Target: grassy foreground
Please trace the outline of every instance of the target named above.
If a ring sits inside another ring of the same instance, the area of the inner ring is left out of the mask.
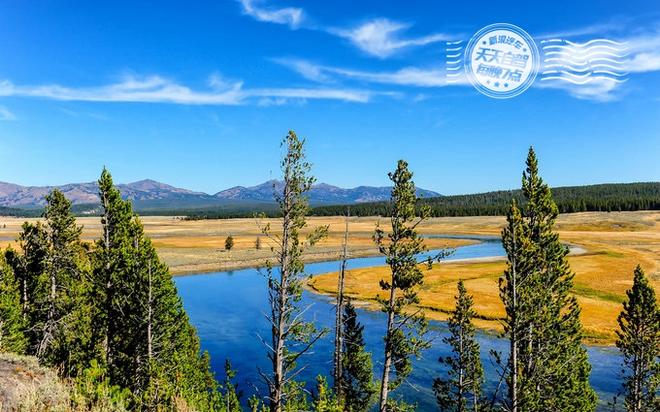
[[[606,213],[595,212],[563,215],[559,217],[557,227],[562,241],[584,248],[584,253],[568,257],[571,267],[576,274],[573,292],[577,297],[582,309],[582,319],[588,343],[612,344],[615,338],[616,320],[627,290],[632,284],[632,273],[638,262],[645,269],[655,289],[660,291],[660,212],[628,212]],[[425,280],[420,294],[421,304],[430,319],[445,320],[453,308],[457,281],[462,278],[469,292],[474,295],[475,308],[478,314],[477,327],[501,331],[500,319],[504,316],[504,311],[499,297],[498,280],[504,270],[505,261],[444,262],[425,272]],[[423,232],[431,230],[437,233],[487,234],[498,235],[505,219],[501,217],[434,218],[424,225]],[[370,305],[374,305],[375,297],[381,292],[377,282],[389,273],[387,266],[350,270],[346,278],[346,291],[348,295]],[[336,294],[336,273],[331,273],[313,277],[307,285],[318,293]]]

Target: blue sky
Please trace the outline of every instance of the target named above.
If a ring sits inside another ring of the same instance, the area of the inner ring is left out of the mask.
[[[386,174],[400,157],[409,160],[418,186],[448,194],[467,193],[518,187],[527,149],[532,144],[539,154],[543,176],[553,186],[599,183],[660,180],[660,9],[651,1],[518,2],[346,1],[310,2],[282,0],[222,0],[206,2],[144,1],[111,2],[67,1],[0,1],[0,180],[29,185],[59,184],[95,180],[104,164],[108,166],[119,183],[151,178],[181,187],[212,193],[234,185],[251,185],[278,176],[279,141],[290,127],[308,139],[307,151],[318,180],[346,187],[388,184]],[[483,96],[467,83],[448,85],[445,78],[446,41],[466,40],[481,27],[498,21],[519,25],[537,40],[557,38],[578,42],[607,38],[628,44],[626,83],[602,81],[585,85],[538,81],[522,95],[504,101]]]

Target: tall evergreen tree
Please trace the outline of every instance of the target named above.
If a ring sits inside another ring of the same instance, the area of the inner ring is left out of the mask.
[[[119,306],[120,289],[123,281],[122,276],[124,259],[122,259],[124,251],[130,246],[130,240],[129,232],[133,215],[129,203],[122,200],[120,193],[114,186],[110,173],[104,168],[98,182],[102,213],[101,217],[102,235],[97,242],[93,257],[94,261],[93,286],[94,300],[98,303],[93,314],[94,318],[95,335],[103,365],[108,368],[108,374],[114,385],[118,383],[119,377],[114,375],[116,362],[114,350],[115,346],[114,341],[121,338],[117,336],[121,329],[120,323],[123,317]]]
[[[40,340],[36,349],[36,354],[45,364],[58,366],[65,376],[75,374],[81,367],[78,361],[84,364],[89,359],[84,356],[83,346],[87,344],[90,338],[90,320],[83,309],[87,291],[88,279],[87,272],[89,268],[87,264],[87,257],[82,246],[80,238],[82,227],[77,226],[75,218],[71,210],[71,204],[59,190],[55,189],[46,198],[46,205],[44,213],[48,243],[45,272],[41,278],[42,299],[34,304],[40,306],[41,318]]]
[[[341,382],[342,388],[341,392],[345,411],[352,412],[366,412],[372,407],[377,389],[373,379],[373,369],[371,353],[366,351],[363,333],[365,327],[358,322],[356,309],[348,300],[344,306],[343,329],[342,371]]]
[[[374,238],[380,253],[384,255],[389,266],[391,276],[386,280],[381,280],[380,285],[387,297],[378,299],[387,317],[386,332],[384,338],[385,346],[379,403],[379,411],[384,412],[388,409],[388,393],[402,383],[412,370],[411,356],[419,356],[421,350],[428,347],[430,343],[423,337],[427,330],[427,322],[422,311],[412,309],[411,306],[419,303],[417,289],[423,282],[423,275],[417,259],[418,255],[426,250],[423,240],[416,231],[416,226],[429,216],[429,208],[423,208],[418,215],[416,208],[416,189],[406,161],[399,160],[395,171],[387,175],[393,183],[391,198],[391,232],[387,233],[378,226],[375,231]],[[415,310],[407,314],[406,310]]]
[[[24,333],[25,323],[22,312],[20,296],[20,288],[18,280],[15,277],[10,265],[8,265],[3,255],[0,255],[0,352],[8,352],[23,353],[27,347],[27,339]]]
[[[11,266],[19,285],[22,313],[26,326],[25,334],[28,340],[27,354],[35,354],[37,346],[40,341],[39,326],[38,328],[40,310],[34,303],[43,300],[39,286],[40,280],[45,272],[49,246],[45,226],[39,222],[33,223],[25,222],[22,226],[22,230],[18,237],[21,253],[9,248],[5,252],[7,263]]]
[[[483,369],[480,357],[480,347],[475,338],[475,329],[472,323],[472,319],[475,315],[472,296],[467,293],[463,281],[459,280],[457,288],[456,303],[454,312],[448,321],[449,335],[442,340],[452,348],[452,356],[442,357],[439,361],[449,369],[446,378],[436,378],[433,385],[438,405],[442,411],[464,412],[471,411],[477,412],[481,410],[481,387],[483,379]]]
[[[660,410],[660,312],[653,287],[650,284],[641,267],[637,266],[634,272],[634,279],[632,288],[626,292],[628,298],[623,304],[623,309],[618,318],[619,327],[616,344],[623,356],[625,404],[626,410],[630,412],[648,412]]]
[[[200,353],[199,340],[194,329],[190,324],[167,266],[161,262],[150,240],[145,235],[141,222],[133,213],[130,203],[121,199],[119,192],[113,185],[111,175],[104,169],[99,184],[104,212],[102,217],[103,233],[96,250],[94,275],[97,306],[97,322],[100,326],[96,335],[111,383],[132,390],[137,409],[170,409],[182,402],[195,410],[212,410],[222,406],[217,384],[210,370],[208,356]]]
[[[272,233],[268,223],[261,231],[275,244],[276,262],[279,268],[275,269],[269,263],[267,270],[269,313],[268,318],[271,328],[271,338],[270,343],[265,344],[272,367],[271,374],[261,373],[269,388],[268,400],[271,412],[281,412],[292,397],[288,388],[297,388],[294,378],[297,374],[297,361],[324,333],[317,331],[313,324],[304,321],[301,317],[306,308],[301,308],[299,304],[302,294],[302,277],[304,273],[302,254],[306,243],[310,245],[315,243],[327,233],[327,226],[316,228],[305,240],[301,239],[300,230],[306,226],[306,216],[308,209],[308,202],[305,194],[312,186],[314,178],[308,175],[312,166],[305,160],[304,142],[291,130],[281,143],[287,150],[281,162],[283,180],[283,188],[281,193],[274,193],[282,218],[282,229],[281,234]]]
[[[509,365],[509,375],[510,395],[514,395],[516,410],[527,411],[569,410],[574,411],[591,411],[595,409],[597,398],[589,383],[590,368],[586,351],[581,345],[582,329],[579,317],[580,309],[574,296],[570,294],[574,275],[571,271],[566,258],[569,249],[561,243],[554,227],[558,212],[549,187],[543,182],[538,172],[538,164],[534,150],[530,148],[526,164],[527,168],[523,175],[522,190],[526,203],[520,217],[516,216],[516,206],[512,207],[509,223],[503,234],[509,265],[501,286],[503,300],[507,310],[507,335],[517,343],[512,346],[511,363],[515,361],[516,367]],[[520,283],[514,286],[514,279]],[[513,243],[513,233],[517,239]],[[511,406],[511,398],[507,403]]]
[[[507,316],[504,321],[504,334],[509,340],[509,355],[506,376],[509,389],[506,408],[512,412],[517,412],[519,408],[520,355],[521,337],[527,330],[525,326],[528,322],[525,316],[531,314],[534,308],[524,307],[529,301],[525,293],[525,299],[520,299],[529,283],[525,281],[532,271],[526,265],[529,261],[527,254],[531,251],[528,239],[524,234],[521,212],[514,198],[511,204],[507,217],[507,224],[502,232],[502,243],[507,255],[508,264],[503,276],[500,280],[500,296],[503,302]]]

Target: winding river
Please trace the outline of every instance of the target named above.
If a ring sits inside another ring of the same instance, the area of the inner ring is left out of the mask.
[[[265,394],[265,388],[258,374],[258,369],[268,371],[269,366],[265,349],[258,336],[269,338],[268,324],[263,315],[267,310],[266,281],[257,269],[239,270],[175,277],[177,288],[193,324],[197,327],[203,349],[210,353],[213,368],[220,380],[224,378],[224,361],[228,357],[237,371],[240,388],[246,393],[243,400],[256,391],[261,395]],[[393,396],[402,398],[409,402],[416,402],[420,411],[437,410],[431,387],[433,379],[443,372],[437,358],[448,355],[448,350],[441,340],[447,332],[445,323],[432,321],[431,326],[432,347],[424,353],[422,358],[414,362],[414,369],[408,383],[394,391]],[[602,410],[619,388],[620,357],[616,348],[604,347],[587,347],[592,367],[591,382],[600,397]],[[308,365],[299,378],[311,384],[318,374],[332,375],[333,333],[329,334],[314,346],[313,354],[302,359],[299,363]],[[368,350],[372,352],[376,371],[380,369],[385,318],[381,312],[358,309],[359,320],[365,325],[365,339]],[[477,244],[459,247],[448,260],[480,258],[502,256],[504,252],[498,238],[470,236],[451,236],[437,235],[437,237],[457,237],[480,240]],[[315,303],[306,313],[307,319],[315,322],[318,327],[332,328],[334,324],[334,306],[331,298],[304,291],[302,304]],[[480,332],[478,335],[487,382],[485,391],[492,392],[496,386],[497,376],[489,355],[491,349],[506,353],[507,342],[491,334]],[[306,272],[312,275],[339,270],[339,261],[306,264]],[[352,258],[348,264],[348,269],[384,265],[383,257]]]

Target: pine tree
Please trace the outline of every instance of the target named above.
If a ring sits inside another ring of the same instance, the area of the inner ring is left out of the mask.
[[[46,205],[44,213],[48,246],[46,257],[45,272],[40,279],[41,289],[40,299],[34,303],[35,307],[40,313],[40,338],[35,354],[44,364],[57,366],[64,376],[75,375],[85,363],[90,360],[83,348],[90,339],[90,320],[86,315],[85,304],[88,282],[88,272],[87,257],[83,249],[80,238],[82,227],[77,226],[75,218],[71,210],[71,204],[58,189],[54,189],[46,198]]]
[[[3,255],[0,255],[0,352],[7,352],[24,353],[27,347],[28,341],[24,333],[25,321],[23,317],[20,299],[20,292],[19,283],[15,277],[11,268],[7,263]]]
[[[306,214],[308,210],[308,203],[305,194],[312,186],[314,178],[309,176],[311,165],[305,160],[304,142],[291,130],[281,143],[287,150],[281,162],[283,178],[282,193],[274,193],[282,218],[282,234],[271,233],[269,224],[262,228],[262,233],[272,241],[276,255],[277,270],[271,264],[267,264],[268,299],[270,310],[268,317],[271,327],[271,342],[264,343],[268,351],[267,355],[272,365],[271,374],[261,373],[269,388],[268,402],[271,411],[280,412],[291,407],[286,405],[293,399],[292,391],[297,392],[298,384],[293,380],[297,374],[297,361],[323,335],[324,331],[317,331],[313,324],[304,321],[301,317],[306,308],[301,308],[299,304],[302,294],[302,277],[304,273],[302,254],[306,243],[310,246],[327,234],[327,226],[317,228],[303,241],[300,236],[300,230],[306,226]]]
[[[217,384],[210,369],[208,355],[200,353],[199,339],[186,314],[167,266],[161,262],[150,240],[145,236],[142,223],[133,213],[130,203],[121,199],[119,192],[114,186],[110,174],[104,169],[99,184],[104,212],[102,218],[103,234],[96,247],[94,272],[97,322],[100,326],[96,334],[111,384],[132,390],[136,409],[169,409],[182,402],[195,410],[212,410],[222,406]]]
[[[526,280],[532,271],[525,264],[529,262],[528,255],[531,249],[528,240],[524,234],[522,217],[515,198],[511,204],[507,217],[507,224],[502,232],[502,243],[507,255],[508,266],[504,273],[504,277],[500,279],[500,296],[503,302],[507,316],[504,321],[504,334],[509,340],[509,356],[505,374],[509,388],[508,395],[507,409],[513,412],[519,411],[520,353],[521,337],[528,329],[524,326],[530,322],[525,316],[531,314],[533,308],[522,306],[529,301],[524,287],[530,285]],[[521,295],[525,295],[525,299],[521,299]]]
[[[225,250],[229,251],[233,248],[234,244],[234,240],[232,236],[230,235],[226,238],[225,243]]]
[[[574,296],[570,294],[574,275],[571,271],[566,258],[569,249],[561,243],[553,225],[559,213],[549,188],[539,176],[537,158],[531,147],[527,159],[527,168],[523,176],[522,190],[526,203],[520,217],[516,217],[514,206],[509,219],[509,228],[505,229],[503,242],[507,248],[509,266],[501,287],[502,295],[507,312],[507,335],[517,343],[512,346],[511,363],[516,362],[517,371],[510,364],[509,373],[510,394],[515,396],[515,407],[522,411],[541,411],[556,410],[591,411],[595,409],[597,400],[595,393],[589,384],[590,367],[586,351],[581,345],[582,329],[579,317],[580,309]],[[516,236],[515,247],[512,241],[513,232]],[[511,282],[515,279],[521,282],[515,286]],[[507,403],[511,406],[512,398]]]
[[[329,388],[326,379],[322,376],[317,376],[317,390],[313,400],[312,410],[315,412],[342,412],[346,410],[342,405],[341,400],[337,398],[336,394]]]
[[[444,411],[466,412],[471,411],[477,412],[481,409],[481,387],[483,379],[483,369],[480,357],[480,347],[475,338],[475,328],[472,323],[472,319],[475,315],[472,296],[467,293],[463,281],[459,280],[457,288],[456,305],[454,312],[448,321],[449,336],[443,338],[443,342],[452,348],[452,355],[440,359],[439,362],[449,368],[446,379],[435,378],[433,386],[439,408]]]
[[[623,356],[625,404],[627,412],[648,412],[660,410],[660,312],[653,287],[650,284],[641,267],[637,266],[634,272],[634,279],[632,288],[626,292],[627,299],[623,304],[623,309],[618,318],[619,327],[616,344]]]
[[[418,218],[416,191],[407,162],[400,160],[395,171],[387,175],[394,184],[391,195],[391,232],[386,234],[378,225],[374,237],[380,253],[386,257],[386,263],[390,266],[391,278],[380,282],[381,289],[386,292],[387,296],[378,300],[387,316],[386,333],[384,337],[385,346],[379,406],[381,412],[388,410],[388,393],[402,383],[412,370],[411,356],[418,356],[423,349],[429,347],[429,342],[423,338],[427,330],[427,322],[421,310],[416,310],[412,313],[405,313],[414,305],[419,303],[417,289],[423,282],[423,274],[416,259],[418,255],[426,250],[422,239],[416,231],[417,225],[429,216],[429,209],[423,207]],[[396,375],[391,380],[393,371]]]
[[[35,355],[40,338],[38,324],[40,312],[39,308],[35,307],[35,303],[43,300],[39,286],[39,282],[45,272],[49,245],[45,228],[40,222],[32,223],[25,222],[19,235],[18,240],[22,254],[8,247],[5,253],[7,262],[11,267],[18,282],[19,286],[22,315],[26,325],[25,335],[28,341],[27,354]]]
[[[232,367],[230,360],[226,358],[224,367],[225,373],[225,380],[223,386],[224,405],[226,412],[231,412],[235,411],[237,412],[242,411],[240,403],[240,399],[242,396],[242,392],[238,390],[238,385],[233,382],[233,380],[237,373]]]
[[[121,330],[121,322],[123,317],[120,304],[120,290],[123,284],[122,273],[125,269],[123,265],[123,255],[130,246],[130,240],[129,232],[133,215],[129,203],[123,201],[119,192],[114,186],[110,173],[104,168],[98,182],[102,213],[101,217],[102,235],[96,245],[93,256],[94,260],[93,291],[94,300],[97,304],[93,314],[95,339],[98,344],[103,366],[107,368],[109,377],[113,384],[122,384],[120,377],[115,375],[117,359],[114,350],[116,346],[114,342],[121,339],[117,336]]]
[[[344,332],[342,356],[342,374],[341,378],[342,396],[345,411],[352,412],[367,412],[373,403],[377,388],[373,378],[372,354],[366,351],[363,333],[365,327],[358,322],[355,308],[349,300],[344,307]]]

